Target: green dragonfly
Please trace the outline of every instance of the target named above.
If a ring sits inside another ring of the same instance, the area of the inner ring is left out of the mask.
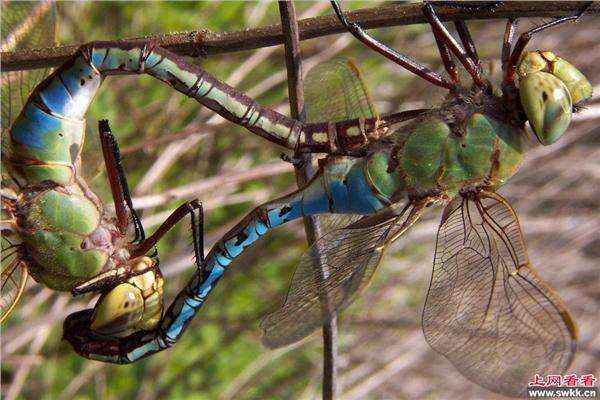
[[[121,165],[118,145],[106,120],[99,123],[101,149],[92,145],[84,151],[85,113],[77,104],[76,90],[68,92],[59,100],[52,96],[57,94],[40,82],[45,77],[47,70],[6,72],[2,74],[2,147],[3,165],[2,188],[2,227],[1,322],[7,318],[21,297],[29,275],[47,287],[57,291],[106,292],[99,301],[93,326],[96,331],[123,337],[140,330],[152,330],[161,320],[163,309],[163,282],[153,245],[183,217],[191,214],[195,253],[199,263],[202,245],[196,218],[201,206],[197,201],[190,201],[175,210],[155,234],[147,238],[132,204],[125,174]],[[56,5],[50,1],[14,2],[3,5],[2,22],[3,26],[2,51],[54,45]],[[108,213],[85,179],[83,160],[89,165],[95,163],[98,153],[103,154],[117,215]],[[62,103],[68,110],[64,112],[52,102]],[[51,74],[45,83],[60,81]],[[90,92],[82,90],[83,97]]]
[[[82,356],[115,363],[129,363],[174,345],[231,264],[241,253],[274,227],[304,216],[322,214],[354,215],[352,222],[321,237],[300,263],[283,306],[263,320],[264,343],[273,347],[289,344],[307,335],[353,301],[368,284],[389,245],[414,224],[429,205],[445,204],[437,240],[434,270],[423,314],[423,330],[430,345],[449,359],[467,378],[493,391],[514,396],[523,395],[531,375],[563,372],[570,364],[576,347],[576,327],[564,303],[537,274],[528,257],[516,214],[507,201],[495,192],[516,173],[525,151],[525,124],[528,120],[540,143],[550,145],[566,132],[574,109],[591,97],[591,84],[574,66],[549,51],[524,52],[531,35],[577,17],[561,18],[526,32],[512,45],[515,20],[509,20],[502,48],[504,79],[499,96],[481,70],[480,62],[465,23],[457,22],[460,45],[438,19],[432,6],[426,3],[422,9],[432,28],[449,79],[376,41],[357,25],[346,20],[337,3],[333,3],[337,15],[350,32],[373,49],[432,84],[449,90],[441,107],[382,116],[376,115],[356,68],[345,61],[322,66],[307,77],[310,122],[295,121],[261,105],[197,67],[165,50],[143,42],[93,42],[83,47],[38,88],[29,104],[43,104],[56,115],[74,115],[81,119],[105,75],[146,73],[163,81],[231,121],[271,141],[296,151],[328,154],[315,177],[304,188],[257,207],[215,245],[154,328],[134,327],[135,332],[121,337],[96,328],[104,322],[118,319],[104,300],[94,309],[71,314],[64,323],[64,336]],[[13,154],[24,157],[33,145],[44,132],[29,134],[16,124],[12,127]],[[60,185],[63,174],[50,177],[30,164],[14,162],[13,173],[29,181],[54,179]],[[453,56],[463,65],[473,82],[471,86],[460,82]],[[314,274],[314,260],[326,266],[330,273],[325,278]],[[131,278],[131,268],[111,283]],[[146,245],[134,253],[140,257],[151,249]],[[107,285],[105,299],[117,290]],[[328,118],[330,122],[312,122]]]

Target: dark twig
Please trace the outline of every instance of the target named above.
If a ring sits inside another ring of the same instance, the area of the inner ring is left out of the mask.
[[[302,74],[299,29],[294,4],[289,0],[279,2],[284,40],[290,108],[292,118],[305,120],[303,81]],[[336,397],[337,389],[337,373],[336,369],[337,353],[337,322],[335,317],[323,326],[323,340],[324,344],[323,357],[322,399],[331,400]],[[296,179],[299,187],[304,186],[312,177],[317,172],[313,164],[315,156],[310,154],[298,155],[294,157],[300,157],[302,161],[299,165],[295,165]],[[312,246],[314,242],[322,236],[322,227],[318,217],[304,217],[304,222],[308,245]],[[319,275],[317,279],[324,279],[328,272],[318,261],[323,259],[316,254],[316,263],[320,268],[314,273]],[[328,299],[322,299],[326,304]]]
[[[138,39],[147,40],[178,54],[195,57],[253,49],[283,44],[282,26],[278,24],[240,31],[217,33],[205,30],[123,39],[124,42]],[[477,9],[454,7],[436,3],[436,12],[442,21],[449,21],[481,19],[540,17],[561,17],[574,15],[590,2],[578,2],[534,1],[518,2],[506,1],[491,10],[484,7]],[[426,23],[420,4],[397,4],[365,9],[361,9],[346,13],[349,19],[366,29],[403,25]],[[1,52],[1,70],[6,71],[53,67],[61,64],[73,54],[81,45],[71,45],[51,48],[22,50],[13,52]],[[333,14],[319,17],[309,18],[298,21],[299,39],[304,40],[339,33],[346,31]],[[600,14],[600,3],[594,3],[586,10],[586,14]]]

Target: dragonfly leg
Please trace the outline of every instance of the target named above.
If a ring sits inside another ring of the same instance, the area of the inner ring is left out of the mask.
[[[556,19],[538,26],[526,32],[522,33],[516,43],[508,60],[505,72],[504,84],[512,84],[515,80],[517,65],[528,43],[534,35],[547,29],[571,21],[576,21],[586,12],[593,2],[589,2],[582,10],[575,15],[559,18]]]
[[[501,54],[502,67],[502,71],[505,72],[509,61],[512,44],[514,37],[514,33],[517,26],[518,20],[511,18],[507,20],[507,24],[505,30],[502,47]]]
[[[119,148],[116,138],[114,136],[107,120],[101,120],[99,123],[99,130],[100,140],[110,185],[114,200],[119,230],[124,235],[129,225],[127,208],[132,219],[135,229],[135,236],[133,242],[138,242],[144,240],[145,236],[144,230],[139,217],[133,206],[127,180],[122,166]]]
[[[476,64],[480,68],[481,63],[476,50],[476,47],[465,22],[460,20],[454,22],[457,31],[463,46],[469,56]],[[493,12],[505,2],[501,1],[497,1],[480,5],[478,4],[471,4],[468,2],[463,2],[444,1],[440,2],[431,2],[434,6],[438,4],[449,7],[457,8],[476,11],[484,9],[490,12]]]
[[[143,256],[153,248],[160,239],[182,219],[186,216],[190,214],[192,229],[192,233],[194,245],[194,251],[197,265],[201,268],[202,263],[204,259],[203,248],[203,221],[204,221],[202,204],[196,199],[183,204],[173,211],[170,215],[157,230],[154,234],[142,241],[132,246],[130,251],[132,258]]]
[[[411,72],[435,85],[448,89],[455,89],[455,84],[449,81],[440,75],[421,64],[389,47],[370,36],[365,30],[356,23],[348,21],[342,10],[338,0],[332,0],[331,3],[338,18],[350,33],[370,48]]]
[[[100,120],[99,125],[99,133],[102,151],[106,166],[110,186],[115,206],[115,212],[117,219],[117,228],[121,234],[125,235],[129,226],[129,215],[131,215],[135,228],[134,243],[144,238],[144,231],[139,218],[133,207],[126,177],[123,169],[118,145],[107,120]],[[103,291],[110,288],[131,276],[145,272],[148,268],[135,268],[141,263],[130,263],[123,265],[119,265],[93,277],[72,289],[72,294],[77,295],[94,291]]]
[[[458,85],[460,82],[457,71],[456,66],[451,56],[450,52],[448,48],[445,44],[442,38],[434,31],[434,37],[441,57],[444,65],[445,69],[450,76],[453,82]]]
[[[477,52],[476,47],[473,40],[467,25],[464,21],[460,20],[454,22],[455,26],[462,44],[468,55],[475,63],[478,69],[481,70],[481,62]]]
[[[431,27],[437,42],[440,41],[455,55],[471,76],[476,85],[483,87],[487,84],[482,80],[481,72],[477,64],[469,55],[466,50],[462,48],[449,32],[440,20],[431,4],[426,1],[423,6],[423,12]],[[441,50],[442,57],[443,59],[443,53]]]
[[[133,362],[141,358],[173,346],[182,335],[186,327],[205,302],[207,297],[223,275],[228,265],[249,246],[274,227],[302,216],[300,204],[292,205],[290,201],[300,202],[302,197],[297,191],[287,197],[267,203],[258,207],[226,234],[224,238],[214,246],[204,262],[201,250],[201,235],[194,235],[196,256],[199,267],[197,272],[175,298],[163,316],[159,326],[151,331],[140,331],[124,338],[101,335],[91,330],[90,326],[94,310],[89,309],[69,315],[63,326],[64,338],[70,342],[76,352],[88,358],[120,364]],[[199,202],[189,202],[178,208],[153,235],[140,244],[134,255],[141,254],[153,246],[156,241],[181,218],[196,211],[201,207]],[[193,230],[198,232],[202,224],[193,223]]]

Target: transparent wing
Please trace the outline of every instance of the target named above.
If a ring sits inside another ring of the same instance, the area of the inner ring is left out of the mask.
[[[296,270],[285,302],[281,308],[266,317],[261,323],[261,327],[264,331],[263,342],[267,347],[280,347],[297,341],[311,333],[339,311],[348,306],[369,283],[387,246],[416,221],[421,213],[422,205],[408,204],[403,208],[399,205],[389,207],[372,216],[366,217],[347,227],[330,232],[319,239],[302,258]],[[314,268],[313,263],[316,258],[324,268],[324,273]]]
[[[47,47],[54,45],[56,24],[56,7],[54,2],[46,1],[14,2],[3,2],[1,17],[1,52]],[[49,72],[46,68],[37,70],[1,72],[1,99],[2,155],[7,156],[5,145],[9,128],[20,112],[34,88]],[[10,242],[8,237],[3,232],[2,244],[0,286],[1,298],[0,321],[4,320],[15,306],[23,292],[28,275],[26,262],[22,257],[19,244]],[[2,186],[14,186],[6,168],[2,168]]]
[[[361,73],[352,61],[345,59],[336,59],[318,65],[311,69],[307,74],[304,82],[305,106],[307,122],[339,121],[356,118],[369,118],[377,116],[370,94],[362,79]]]
[[[512,397],[525,397],[527,385],[534,375],[560,374],[566,370],[572,360],[576,344],[576,328],[565,305],[547,284],[540,278],[528,259],[524,239],[515,212],[503,198],[495,193],[482,192],[474,199],[456,199],[446,207],[438,233],[433,272],[422,319],[424,334],[430,345],[450,360],[463,375],[487,389]]]
[[[330,233],[334,231],[348,226],[364,217],[363,216],[354,214],[325,214],[319,216],[319,220],[321,224],[322,234],[325,235]]]
[[[1,271],[0,278],[0,291],[1,295],[0,306],[0,323],[6,319],[19,300],[24,290],[28,275],[25,261],[23,260],[19,251],[19,245],[13,244],[4,236],[2,238],[2,246],[0,267]]]
[[[307,122],[336,121],[358,118],[374,118],[377,114],[373,106],[370,94],[362,79],[360,72],[353,62],[347,59],[340,58],[319,64],[310,70],[304,80],[305,109]],[[321,227],[321,232],[323,236],[327,235],[329,241],[333,243],[341,243],[344,239],[344,230],[341,229],[361,219],[362,215],[338,214],[327,214],[318,217]],[[315,271],[322,271],[323,267],[316,264],[318,257],[310,257],[311,262]],[[353,276],[358,282],[348,284],[349,286],[360,285],[361,275],[357,274]],[[317,252],[316,247],[313,252]]]

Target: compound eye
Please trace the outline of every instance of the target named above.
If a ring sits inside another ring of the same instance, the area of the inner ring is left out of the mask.
[[[536,72],[520,78],[519,87],[521,103],[527,117],[538,139],[542,144],[547,145],[552,144],[562,136],[568,127],[572,118],[572,103],[571,96],[568,89],[561,80],[549,73],[543,72]]]
[[[573,104],[580,104],[592,97],[593,88],[591,84],[584,74],[580,72],[577,68],[565,60],[558,57],[552,64],[552,73],[564,83],[568,89],[571,95]]]
[[[534,51],[525,53],[519,62],[517,72],[520,78],[522,78],[530,74],[546,70],[548,69],[549,64],[546,58],[538,51]]]
[[[135,331],[143,315],[144,309],[144,300],[141,292],[138,288],[131,284],[126,282],[118,285],[99,299],[94,311],[92,318],[91,329],[100,334],[119,337],[127,336]]]

